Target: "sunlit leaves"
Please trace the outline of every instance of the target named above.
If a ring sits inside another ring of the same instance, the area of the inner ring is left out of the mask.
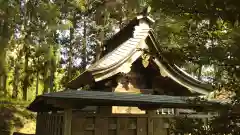
[[[168,27],[163,23],[156,24],[155,31],[157,31],[159,35],[158,37],[162,47],[165,47],[164,51],[168,54],[167,56],[175,63],[182,65],[188,71],[196,76],[198,75],[202,75],[206,78],[208,77],[207,81],[212,81],[216,87],[216,89],[227,89],[238,93],[236,97],[235,101],[239,102],[238,94],[239,94],[240,74],[240,55],[239,53],[240,49],[239,42],[240,44],[239,20],[240,2],[237,0],[212,0],[208,1],[200,0],[171,0],[173,1],[165,0],[152,0],[152,6],[156,11],[157,13],[176,18],[175,16],[182,18],[190,17],[187,20],[181,19],[179,21],[184,21],[181,31],[179,33],[178,27],[171,26],[166,23]],[[179,123],[180,128],[182,128],[175,132],[181,133],[180,130],[184,130],[183,133],[190,133],[194,135],[203,134],[215,135],[220,134],[238,134],[239,132],[238,118],[230,119],[231,114],[227,114],[212,121],[212,123],[208,123],[209,129],[203,128],[204,123],[200,121],[195,121],[193,120],[189,121],[185,119],[185,123]],[[226,121],[223,125],[218,123],[222,121]],[[166,18],[160,17],[160,22]],[[162,28],[158,25],[163,24]],[[198,69],[203,66],[202,70]],[[178,44],[174,46],[171,44]],[[188,128],[190,124],[191,128]],[[176,126],[173,128],[177,129]],[[165,32],[170,31],[172,32]]]
[[[69,20],[63,20],[62,23],[58,24],[54,24],[49,26],[49,30],[52,31],[61,30],[59,31],[64,30],[68,30],[73,27],[73,25],[71,21]]]
[[[60,12],[59,7],[58,7],[54,4],[53,4],[50,2],[39,2],[39,6],[38,7],[31,7],[33,6],[35,5],[30,5],[32,6],[30,7],[35,8],[31,10],[35,10],[35,11],[39,16],[42,20],[47,21],[49,23],[56,23],[54,22],[58,20],[55,19],[57,19],[56,17],[60,16]]]
[[[71,3],[71,4],[79,9],[79,10],[84,12],[85,10],[86,12],[87,7],[86,9],[87,4],[86,6],[86,1],[84,0],[74,0],[69,2]]]

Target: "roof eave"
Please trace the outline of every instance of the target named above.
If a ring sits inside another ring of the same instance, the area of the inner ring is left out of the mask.
[[[100,92],[84,91],[65,91],[61,92],[57,92],[43,95],[38,97],[32,102],[28,108],[30,110],[35,112],[54,111],[58,110],[62,110],[66,107],[70,107],[74,109],[79,109],[85,106],[134,106],[138,107],[145,106],[153,106],[161,108],[161,107],[172,108],[188,108],[209,107],[211,108],[212,105],[218,105],[222,106],[229,105],[222,102],[213,101],[207,101],[194,100],[197,98],[191,97],[193,98],[185,97],[174,96],[158,95],[144,95],[125,93]],[[61,103],[65,103],[62,107]],[[54,101],[52,102],[48,102],[49,99],[49,101]]]
[[[213,89],[209,88],[203,88],[206,87],[205,84],[200,84],[198,80],[197,82],[196,79],[191,77],[188,75],[183,75],[180,70],[176,69],[174,70],[176,70],[180,72],[180,73],[176,74],[179,76],[185,80],[183,81],[185,81],[191,86],[195,86],[190,89],[198,93],[200,93],[206,95],[213,91]],[[158,66],[160,65],[158,64],[162,62],[160,61],[165,61],[165,63],[168,63],[167,59],[161,54],[161,49],[159,49],[158,44],[159,44],[155,38],[154,36],[154,32],[152,30],[148,32],[150,33],[149,34],[152,44],[154,45],[149,48],[154,49],[155,49],[155,52],[157,52],[155,61]],[[199,88],[199,90],[194,89],[194,87]],[[176,67],[172,67],[172,66],[168,64],[171,68],[175,68]],[[173,77],[172,79],[174,79]]]
[[[85,71],[77,77],[67,83],[65,86],[66,87],[70,89],[77,89],[84,86],[88,84],[93,84],[95,82],[94,75],[92,75],[92,73],[86,70],[87,71]]]

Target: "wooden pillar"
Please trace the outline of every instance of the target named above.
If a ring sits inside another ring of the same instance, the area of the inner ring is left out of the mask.
[[[39,135],[40,134],[39,131],[42,125],[41,126],[40,119],[40,113],[38,111],[36,121],[36,135]]]
[[[148,119],[148,135],[154,135],[154,134],[153,125],[154,127],[153,122],[154,118],[152,116],[156,115],[156,110],[147,110],[146,113],[147,111]]]
[[[71,135],[71,130],[72,116],[72,109],[65,109],[64,112],[64,134],[62,135]]]

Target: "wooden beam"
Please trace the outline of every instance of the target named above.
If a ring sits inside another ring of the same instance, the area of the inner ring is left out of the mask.
[[[157,111],[155,110],[147,110],[147,114],[150,116],[156,116],[157,114],[156,115]]]
[[[98,109],[98,113],[104,115],[111,115],[112,113],[112,106],[99,106]]]
[[[53,105],[53,107],[60,108],[71,108],[73,107],[69,104],[72,104],[67,101],[65,101],[54,99],[47,99],[46,103],[49,104]]]
[[[71,130],[72,116],[72,109],[65,109],[64,112],[64,135],[71,135]]]

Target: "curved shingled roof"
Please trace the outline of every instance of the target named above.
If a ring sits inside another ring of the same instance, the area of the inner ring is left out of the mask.
[[[133,63],[144,53],[139,49],[147,49],[151,52],[155,52],[157,54],[153,60],[165,74],[176,82],[192,91],[205,95],[212,91],[212,86],[197,80],[191,76],[184,72],[176,65],[169,62],[165,56],[164,58],[161,48],[154,35],[154,31],[149,27],[149,22],[155,22],[151,18],[142,16],[141,16],[134,19],[125,27],[110,39],[107,43],[112,43],[105,46],[110,46],[114,44],[115,48],[111,50],[111,51],[98,61],[92,65],[84,72],[79,76],[68,83],[66,86],[71,89],[75,89],[79,88],[84,85],[89,84],[103,80],[115,75],[120,72],[126,72],[122,70],[130,69],[132,63]],[[117,36],[119,39],[121,34],[124,40],[120,41],[122,42],[117,42]],[[113,43],[116,39],[116,44]],[[127,32],[129,34],[123,34]]]
[[[191,76],[185,72],[181,70],[181,68],[176,65],[169,62],[168,61],[166,57],[164,56],[159,44],[156,39],[152,30],[150,30],[149,33],[149,38],[151,39],[154,51],[157,52],[157,56],[155,57],[154,62],[158,65],[160,69],[164,71],[167,75],[169,77],[181,85],[189,89],[198,93],[205,94],[205,95],[212,91],[212,86],[209,84],[207,84],[196,79]]]

